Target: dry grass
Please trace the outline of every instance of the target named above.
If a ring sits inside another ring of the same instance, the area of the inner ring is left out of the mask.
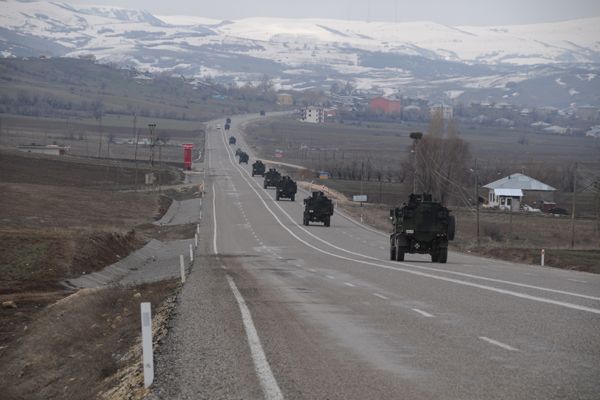
[[[174,295],[178,283],[172,281],[127,288],[108,288],[97,290],[83,290],[48,307],[36,320],[21,328],[26,330],[22,338],[0,352],[0,385],[3,389],[2,398],[8,400],[15,399],[94,399],[99,393],[116,384],[115,377],[119,369],[139,361],[128,356],[129,349],[139,341],[140,302],[150,302],[155,311],[166,298]]]

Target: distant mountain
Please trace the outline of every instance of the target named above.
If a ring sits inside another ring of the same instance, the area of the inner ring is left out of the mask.
[[[5,57],[54,56],[93,56],[102,62],[112,62],[154,72],[166,71],[200,79],[210,77],[216,81],[240,83],[260,80],[266,74],[280,87],[298,88],[319,87],[338,81],[351,81],[358,89],[389,94],[399,92],[444,101],[474,99],[563,106],[573,103],[599,103],[600,83],[600,18],[593,18],[542,24],[495,27],[453,27],[430,22],[396,23],[309,19],[251,18],[233,21],[221,21],[185,16],[156,17],[148,12],[112,7],[73,6],[65,3],[5,1],[0,12],[0,54]],[[531,94],[538,89],[553,96]]]

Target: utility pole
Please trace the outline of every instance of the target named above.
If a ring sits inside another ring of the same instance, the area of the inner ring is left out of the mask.
[[[571,249],[575,248],[574,247],[575,239],[575,214],[576,202],[577,180],[577,172],[578,164],[579,163],[575,162],[573,174],[573,191],[572,202],[571,225]]]
[[[100,115],[98,119],[99,127],[99,140],[98,157],[102,156],[101,155],[102,143],[103,138],[102,129],[102,116]]]
[[[479,202],[478,187],[479,183],[478,178],[477,159],[475,159],[475,190],[476,212],[476,232],[477,244],[479,247],[480,243],[480,211]]]
[[[138,177],[138,168],[137,155],[139,138],[139,134],[137,128],[137,116],[134,112],[133,125],[133,129],[135,144],[134,156],[135,170],[134,186],[135,186],[137,190]]]
[[[408,136],[414,141],[413,156],[413,193],[417,193],[417,156],[418,144],[419,140],[424,136],[421,132],[413,132]]]
[[[148,124],[148,125],[150,132],[150,145],[151,149],[150,158],[150,164],[153,168],[154,164],[154,159],[155,135],[155,131],[156,125],[157,124],[153,123]]]

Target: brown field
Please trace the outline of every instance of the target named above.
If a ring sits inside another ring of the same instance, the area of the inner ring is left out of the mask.
[[[136,156],[135,144],[116,144],[120,140],[134,139],[133,118],[115,115],[106,117],[102,125],[101,132],[97,121],[89,118],[75,119],[40,118],[36,117],[12,116],[2,116],[2,128],[0,132],[0,145],[7,148],[15,148],[19,145],[39,144],[43,145],[54,144],[70,147],[69,154],[77,156],[111,159],[128,159],[133,160]],[[148,122],[156,123],[155,133],[156,137],[169,138],[166,144],[154,148],[154,162],[183,163],[182,143],[194,143],[194,151],[193,158],[203,157],[204,151],[204,128],[202,122],[160,119],[138,118],[137,125],[137,134],[139,139],[150,139],[150,132],[148,126]],[[141,165],[149,165],[149,161],[152,150],[151,146],[139,144],[137,150],[137,159]],[[102,132],[102,141],[99,140]]]
[[[59,283],[64,279],[95,271],[115,262],[141,246],[151,238],[165,239],[191,237],[193,229],[169,228],[158,229],[151,223],[165,212],[172,201],[155,190],[133,191],[136,184],[134,163],[114,160],[94,160],[66,156],[56,157],[2,150],[0,156],[0,302],[14,302],[14,307],[0,307],[0,386],[4,388],[3,398],[59,399],[66,398],[81,399],[94,398],[98,392],[116,384],[112,375],[130,361],[123,358],[139,336],[139,301],[150,301],[156,306],[173,293],[178,284],[167,282],[139,287],[90,291],[75,295]],[[182,172],[167,166],[160,174],[163,184],[179,184],[182,180]],[[151,169],[140,166],[140,177]],[[141,292],[141,297],[132,297],[135,292]]]

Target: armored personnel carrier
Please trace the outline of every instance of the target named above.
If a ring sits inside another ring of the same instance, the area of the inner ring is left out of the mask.
[[[276,186],[276,201],[278,201],[282,198],[286,198],[292,200],[290,201],[295,201],[295,195],[297,192],[297,186],[296,182],[292,180],[290,176],[283,176]]]
[[[390,260],[403,261],[406,253],[430,254],[432,262],[447,263],[448,241],[454,239],[455,229],[455,217],[450,215],[450,211],[439,202],[433,202],[431,194],[410,194],[408,204],[390,210],[390,217],[393,228],[390,238]]]
[[[246,153],[242,151],[239,155],[239,163],[241,164],[243,163],[248,164],[249,159],[249,155]]]
[[[229,139],[229,144],[236,144],[236,138],[234,136],[230,136]]]
[[[265,189],[269,187],[276,187],[281,178],[281,174],[275,169],[274,168],[270,168],[264,175],[264,181],[263,186]]]
[[[256,162],[252,164],[252,176],[258,175],[263,176],[264,176],[266,168],[265,164],[262,161],[258,160]]]
[[[235,156],[238,156],[243,152],[241,148],[237,148],[236,153],[235,151]]]
[[[226,124],[231,124],[232,121],[230,117],[227,117],[226,120]]]
[[[308,226],[310,222],[323,222],[326,227],[330,227],[330,219],[334,211],[333,202],[320,191],[314,191],[310,197],[304,199],[305,208],[303,216],[303,225]]]
[[[224,125],[224,129],[226,130],[230,130],[230,124],[228,123]]]

